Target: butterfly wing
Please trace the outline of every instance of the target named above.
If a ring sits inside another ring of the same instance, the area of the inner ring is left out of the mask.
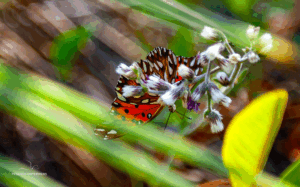
[[[149,122],[154,118],[161,112],[164,107],[165,106],[158,102],[159,96],[155,94],[147,93],[141,96],[125,97],[124,98],[122,88],[127,85],[140,86],[140,84],[135,80],[130,80],[123,76],[121,76],[116,87],[117,98],[113,101],[111,111],[114,114],[120,119],[140,124]],[[174,53],[170,50],[162,47],[157,47],[147,55],[146,60],[141,60],[138,64],[142,71],[141,78],[145,80],[146,76],[155,75],[159,76],[162,79],[171,83],[175,83],[183,78],[179,77],[177,71],[180,64],[184,64],[194,70],[196,75],[200,74],[203,68],[196,64],[196,56],[188,58],[182,57],[180,56],[176,57]],[[105,136],[106,139],[116,138],[122,135],[117,134],[115,130],[109,131],[102,129],[98,129],[98,133],[99,132]]]

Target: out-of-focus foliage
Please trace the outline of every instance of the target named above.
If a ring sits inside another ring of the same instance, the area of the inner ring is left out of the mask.
[[[35,167],[31,168],[30,168],[14,160],[1,155],[0,156],[0,161],[1,159],[0,166],[0,172],[1,174],[0,181],[5,184],[9,186],[17,186],[48,187],[54,186],[58,187],[63,186],[65,186],[51,179],[42,173],[33,169]]]
[[[111,165],[121,170],[128,172],[140,180],[145,181],[153,185],[180,186],[191,186],[192,184],[162,166],[157,164],[152,158],[143,153],[135,151],[127,145],[120,142],[110,141],[103,141],[94,135],[92,126],[88,124],[97,122],[107,127],[119,129],[129,133],[124,138],[137,140],[158,149],[167,154],[173,153],[176,156],[189,163],[214,171],[222,176],[226,176],[227,172],[222,163],[221,158],[213,154],[208,150],[204,150],[190,143],[180,136],[161,132],[149,125],[142,128],[132,128],[125,123],[115,119],[107,113],[108,108],[102,107],[100,103],[66,87],[57,83],[35,76],[24,74],[11,68],[1,64],[0,69],[1,74],[0,83],[0,103],[2,110],[16,116],[42,132],[60,141],[71,144],[86,150]]]
[[[222,151],[223,160],[230,173],[230,179],[233,186],[250,186],[254,184],[256,175],[263,169],[275,138],[278,132],[280,126],[287,102],[288,96],[287,92],[284,90],[276,90],[265,94],[256,99],[238,114],[234,117],[227,129],[224,139],[224,143]]]
[[[52,60],[53,64],[54,64],[58,71],[58,77],[62,76],[61,78],[66,81],[69,77],[70,79],[70,74],[75,63],[79,56],[79,51],[85,47],[87,40],[91,37],[91,33],[85,28],[80,26],[73,30],[70,30],[61,34],[55,38],[50,52],[50,57]]]
[[[280,179],[281,177],[281,181],[286,182],[287,182],[296,186],[300,186],[300,179],[299,175],[300,171],[300,160],[297,161],[291,165],[282,173]]]

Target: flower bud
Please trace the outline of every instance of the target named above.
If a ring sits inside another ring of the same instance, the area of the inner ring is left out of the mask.
[[[205,54],[205,52],[201,52],[203,53],[198,52],[197,57],[196,55],[197,65],[203,67],[207,65],[208,64],[208,60]]]
[[[225,48],[224,44],[220,43],[216,43],[218,44],[215,44],[207,48],[207,49],[204,53],[204,54],[208,60],[212,61],[213,60],[218,56],[219,56],[221,52],[225,50]]]
[[[224,126],[221,120],[222,120],[222,115],[216,110],[214,109],[211,111],[206,110],[204,113],[204,119],[210,124],[212,133],[216,133],[221,132],[224,128]]]
[[[255,63],[259,61],[260,59],[258,55],[252,51],[251,50],[248,54],[248,59],[250,63]]]
[[[188,97],[187,105],[187,109],[191,111],[192,110],[196,111],[195,112],[199,111],[199,109],[200,103],[194,101],[194,99],[193,101],[191,97]]]
[[[265,47],[269,45],[273,44],[273,42],[272,35],[268,33],[263,34],[260,38],[260,44],[263,46],[261,47]]]
[[[204,28],[201,33],[200,35],[204,38],[210,40],[214,40],[218,39],[218,34],[216,30],[210,27],[206,26],[204,26]]]
[[[229,107],[229,106],[232,101],[229,97],[225,96],[214,83],[210,82],[209,84],[208,82],[207,89],[208,89],[210,94],[213,101],[217,103],[221,102],[225,107]]]
[[[249,25],[248,30],[247,28],[246,34],[248,38],[253,39],[257,38],[257,37],[259,33],[260,27],[254,27],[253,25]]]
[[[192,94],[191,99],[194,101],[199,101],[203,95],[204,95],[206,91],[207,85],[206,83],[202,82],[203,83],[199,84]]]
[[[222,66],[227,66],[229,64],[229,60],[222,56],[223,55],[219,55],[216,57],[221,67]]]
[[[229,83],[229,79],[226,73],[224,72],[218,72],[216,76],[217,79],[219,83],[223,85],[223,86],[227,86]]]
[[[168,82],[162,79],[161,79],[157,76],[152,75],[150,76],[146,79],[145,84],[148,88],[160,91],[166,91],[170,89],[171,89],[172,85]]]
[[[125,97],[129,97],[136,96],[144,94],[143,92],[143,88],[140,86],[129,86],[127,85],[122,88],[124,98]]]
[[[194,71],[186,66],[182,64],[179,66],[178,73],[178,75],[182,77],[184,79],[189,79],[187,80],[193,79],[195,75],[194,76]]]
[[[185,89],[184,88],[184,82],[182,82],[178,85],[173,84],[171,89],[170,89],[162,95],[161,94],[160,98],[165,104],[169,106],[174,105],[174,103],[175,103],[177,99],[183,95]]]
[[[137,77],[137,76],[133,70],[133,66],[128,67],[128,66],[123,63],[121,63],[116,69],[116,71],[118,74],[130,79],[136,79]]]
[[[238,63],[240,61],[241,57],[238,53],[234,53],[230,55],[229,56],[229,61],[234,64]]]

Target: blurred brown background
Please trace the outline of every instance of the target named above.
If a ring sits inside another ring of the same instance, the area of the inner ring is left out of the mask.
[[[57,73],[49,58],[49,52],[53,39],[61,33],[80,25],[92,24],[96,28],[91,39],[76,61],[69,81],[62,83],[100,100],[105,104],[109,106],[115,96],[114,90],[118,77],[115,72],[116,66],[120,63],[130,63],[146,57],[148,51],[143,50],[137,35],[143,35],[150,48],[158,46],[167,47],[169,41],[176,33],[175,29],[115,1],[76,0],[72,1],[15,0],[7,3],[2,3],[0,18],[0,57],[8,64],[24,71],[37,74],[61,82],[57,77]],[[137,181],[131,181],[129,176],[114,169],[90,155],[71,146],[62,144],[37,131],[29,125],[14,117],[6,115],[4,110],[1,114],[0,149],[1,153],[21,161],[26,164],[30,161],[49,176],[69,186],[130,186]],[[300,84],[299,54],[295,52],[293,59],[285,62],[269,61],[262,58],[261,62],[251,67],[245,86],[240,88],[232,96],[233,102],[230,109],[220,108],[224,118],[223,122],[226,126],[235,114],[245,107],[251,100],[261,93],[278,88],[285,88],[289,93],[289,100],[282,126],[270,155],[266,168],[268,172],[278,175],[292,162],[299,158],[300,152]],[[300,1],[295,1],[294,9],[284,14],[276,14],[268,17],[267,22],[270,31],[291,41],[300,30],[300,17],[298,9]],[[174,160],[175,165],[179,167],[178,172],[186,178],[197,183],[218,179],[218,176],[205,172],[198,168],[186,165],[179,160]],[[195,132],[189,136],[192,140],[209,147],[220,152],[224,132],[217,134],[210,134],[206,128]],[[203,49],[200,44],[195,44],[195,53]],[[155,154],[162,161],[166,160],[163,155]],[[226,12],[220,11],[224,16],[228,16]]]

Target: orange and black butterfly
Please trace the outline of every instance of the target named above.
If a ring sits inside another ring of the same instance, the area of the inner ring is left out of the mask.
[[[123,97],[123,88],[128,85],[133,86],[141,86],[136,80],[131,80],[121,75],[119,79],[115,90],[117,96],[114,100],[112,104],[111,112],[121,119],[131,121],[140,124],[149,122],[155,118],[163,109],[166,106],[158,102],[160,96],[156,94],[146,93],[141,96]],[[202,72],[203,68],[197,59],[200,58],[196,56],[187,58],[180,56],[176,56],[171,50],[161,47],[157,47],[147,55],[146,60],[141,60],[138,64],[142,71],[141,78],[144,82],[147,77],[151,75],[155,75],[164,80],[172,84],[181,80],[182,79],[177,72],[180,65],[183,64],[191,69],[195,72],[195,76],[200,75]],[[107,139],[115,138],[120,136],[115,130],[107,131],[104,129],[96,129],[97,134],[99,131]]]

